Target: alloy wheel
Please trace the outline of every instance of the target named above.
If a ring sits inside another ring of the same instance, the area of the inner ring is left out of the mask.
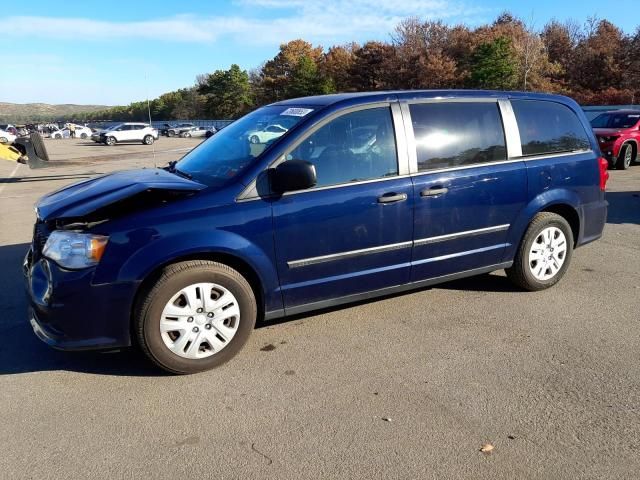
[[[631,147],[627,146],[625,149],[624,162],[625,169],[629,167],[631,165],[632,155],[632,151]]]

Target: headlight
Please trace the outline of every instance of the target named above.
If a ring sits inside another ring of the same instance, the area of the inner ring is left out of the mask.
[[[44,256],[54,261],[64,268],[75,269],[80,269],[89,267],[98,264],[103,254],[109,237],[104,236],[57,230],[51,233],[45,244],[43,251]]]

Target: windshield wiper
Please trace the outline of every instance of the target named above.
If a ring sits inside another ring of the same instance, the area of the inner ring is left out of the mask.
[[[192,179],[192,175],[186,172],[184,172],[176,168],[177,161],[170,161],[167,168],[168,171],[184,178],[188,179]]]

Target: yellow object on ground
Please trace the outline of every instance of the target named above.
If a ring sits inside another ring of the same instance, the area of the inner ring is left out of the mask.
[[[17,161],[21,160],[22,154],[19,150],[14,147],[4,144],[0,144],[0,159],[4,160],[13,161]]]

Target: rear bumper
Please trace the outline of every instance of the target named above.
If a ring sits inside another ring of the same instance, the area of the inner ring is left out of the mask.
[[[599,239],[602,235],[607,218],[608,202],[605,200],[585,204],[580,207],[582,220],[581,225],[581,233],[575,246],[578,247]]]
[[[96,285],[92,284],[94,269],[75,271],[64,270],[44,257],[32,263],[30,251],[22,264],[29,305],[28,318],[36,336],[49,345],[57,349],[68,350],[84,350],[126,347],[131,345],[130,328],[130,312],[137,285],[124,283]]]

